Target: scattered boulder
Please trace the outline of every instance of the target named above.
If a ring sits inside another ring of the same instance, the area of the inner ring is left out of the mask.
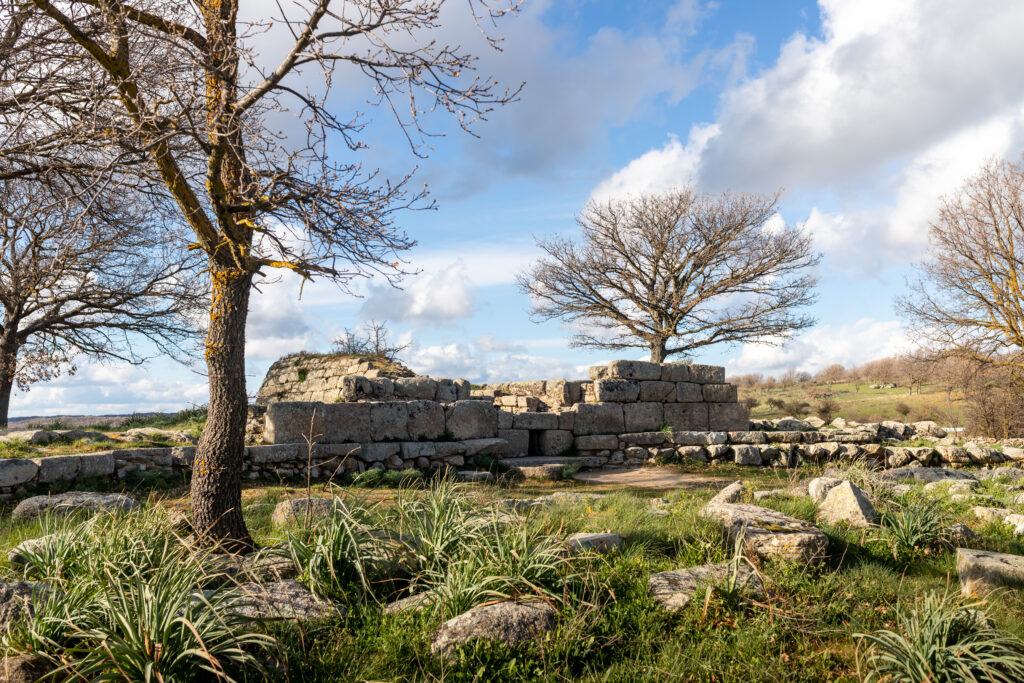
[[[598,553],[607,553],[621,548],[623,543],[623,539],[621,535],[617,533],[577,533],[571,535],[565,539],[565,544],[571,553],[577,553],[581,551],[590,551]]]
[[[29,444],[36,445],[46,445],[60,438],[60,434],[54,431],[39,429],[34,430],[25,430],[9,432],[4,435],[0,436],[0,442],[4,443],[14,441],[22,441]]]
[[[966,524],[960,523],[956,523],[947,528],[946,533],[947,537],[952,544],[958,547],[962,547],[976,539],[977,535]]]
[[[703,515],[718,522],[728,533],[731,540],[742,538],[746,552],[758,558],[765,559],[777,557],[792,561],[808,563],[817,562],[824,558],[828,548],[828,537],[811,524],[776,511],[749,504],[708,504],[702,511]]]
[[[29,553],[37,553],[43,549],[55,535],[47,535],[37,538],[27,539],[8,551],[8,560],[12,565],[19,566],[27,564]]]
[[[810,481],[807,486],[808,494],[815,502],[820,503],[824,500],[830,490],[842,483],[842,479],[827,477],[818,477]]]
[[[979,480],[1002,479],[1015,482],[1024,481],[1024,468],[1004,466],[991,469],[984,469],[976,471],[975,475]],[[1021,449],[1023,455],[1024,449]]]
[[[714,505],[740,503],[748,501],[752,499],[752,492],[745,486],[740,479],[724,488],[709,501],[707,505],[709,507]]]
[[[921,421],[913,423],[914,430],[917,435],[940,439],[947,437],[947,431],[939,426],[934,421]]]
[[[797,419],[791,416],[787,416],[772,421],[775,428],[780,431],[805,431],[810,429],[811,425],[805,421]]]
[[[49,587],[42,583],[26,581],[16,581],[12,582],[0,582],[0,633],[8,631],[11,625],[24,617],[29,617],[33,612],[33,603],[36,598],[48,591]]]
[[[140,504],[132,497],[122,494],[110,494],[74,491],[60,494],[30,497],[20,502],[12,511],[12,519],[27,519],[46,514],[70,514],[82,511],[95,512],[126,512],[139,508]]]
[[[953,481],[940,481],[927,483],[923,488],[927,491],[937,491],[951,494],[970,495],[979,482],[972,480],[955,480]]]
[[[977,518],[983,521],[1001,520],[1010,514],[1010,510],[999,508],[978,506],[973,508],[973,512]]]
[[[389,603],[383,609],[384,613],[395,614],[410,611],[424,609],[432,603],[435,597],[433,593],[429,591],[419,593],[407,596]]]
[[[470,482],[492,482],[494,479],[494,475],[488,471],[481,471],[466,470],[456,472],[456,477],[459,481]]]
[[[1024,557],[1015,555],[963,548],[957,548],[956,565],[962,593],[966,596],[978,596],[997,588],[1005,587],[1018,589],[1024,587]]]
[[[474,640],[484,640],[500,642],[511,647],[531,639],[553,628],[556,614],[555,609],[546,603],[536,602],[505,601],[498,603],[478,606],[445,622],[431,636],[431,652],[443,656],[449,655],[458,645]]]
[[[546,464],[537,466],[515,467],[511,468],[525,478],[529,479],[548,480],[560,480],[563,478],[564,466],[560,464]]]
[[[237,588],[239,597],[231,601],[230,611],[254,619],[270,620],[289,619],[295,620],[317,619],[344,615],[344,610],[330,602],[320,599],[293,579],[269,583],[245,583]]]
[[[343,502],[336,498],[327,498],[315,497],[307,498],[303,497],[285,500],[277,504],[272,515],[271,520],[274,525],[281,526],[289,524],[304,523],[307,517],[312,523],[333,515],[345,509]]]
[[[826,425],[826,422],[820,418],[816,416],[811,416],[804,419],[803,421],[813,429],[820,429]]]
[[[650,576],[648,582],[652,597],[661,607],[669,611],[677,611],[685,607],[699,590],[708,583],[716,584],[724,581],[735,572],[736,584],[757,597],[764,597],[764,588],[759,577],[746,563],[727,563],[711,564],[657,573]]]
[[[928,483],[946,480],[971,480],[976,479],[973,475],[961,470],[927,467],[901,467],[894,469],[888,470],[877,475],[879,480],[885,482],[901,482],[911,480]]]
[[[856,528],[862,528],[877,525],[880,517],[864,493],[850,481],[844,481],[836,486],[831,488],[819,508],[818,513],[820,519],[833,524],[843,523]]]
[[[181,430],[169,430],[149,427],[129,429],[121,435],[124,440],[136,441],[151,440],[155,439],[172,442],[195,444],[199,441],[197,438],[188,432]]]

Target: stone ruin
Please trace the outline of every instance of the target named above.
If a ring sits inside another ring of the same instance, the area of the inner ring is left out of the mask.
[[[484,455],[525,466],[556,462],[591,467],[607,465],[640,465],[668,450],[676,453],[671,435],[739,432],[748,430],[748,410],[737,401],[736,387],[724,382],[724,367],[689,364],[663,364],[624,360],[591,369],[591,380],[554,380],[500,384],[473,391],[466,380],[352,375],[341,376],[333,385],[334,402],[268,400],[264,420],[263,442],[268,445],[314,443],[319,458],[346,457],[345,468],[360,471],[370,467],[426,469],[444,465],[462,466],[468,457]],[[687,444],[709,441],[706,437],[693,436],[682,440]]]

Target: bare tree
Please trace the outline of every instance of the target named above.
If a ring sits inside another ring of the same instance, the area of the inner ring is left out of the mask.
[[[26,388],[36,381],[50,379],[65,370],[74,371],[75,356],[140,363],[154,352],[186,357],[200,330],[196,320],[203,309],[206,292],[196,259],[182,254],[180,244],[168,238],[168,231],[156,217],[141,218],[132,203],[119,203],[115,194],[54,193],[54,187],[22,180],[0,180],[0,427],[6,427],[13,384]],[[149,349],[134,342],[146,337]]]
[[[941,201],[937,218],[932,222],[929,232],[930,244],[927,258],[918,267],[918,276],[909,283],[910,293],[897,304],[910,323],[912,336],[935,357],[957,356],[981,363],[1013,368],[1024,368],[1024,200],[1024,165],[995,159],[987,163],[955,193]]]
[[[204,253],[213,286],[205,351],[210,387],[209,418],[198,446],[192,480],[192,522],[199,533],[243,550],[252,544],[241,513],[241,471],[247,406],[244,369],[245,325],[253,280],[273,268],[289,269],[305,278],[323,277],[343,285],[357,275],[399,273],[398,253],[414,244],[394,225],[394,211],[420,205],[421,191],[408,191],[408,176],[391,183],[353,162],[327,153],[362,149],[360,112],[341,115],[332,83],[343,82],[346,94],[358,94],[358,77],[370,86],[369,103],[392,113],[417,154],[427,154],[431,132],[420,125],[431,110],[448,113],[466,130],[493,107],[513,100],[516,94],[474,74],[474,57],[440,37],[443,0],[303,0],[246,7],[259,19],[249,22],[239,18],[240,0],[4,0],[10,17],[24,17],[8,55],[36,53],[43,68],[24,67],[16,84],[0,95],[0,110],[46,113],[53,123],[30,126],[31,116],[4,115],[25,153],[0,168],[0,175],[32,173],[38,168],[89,179],[110,173],[155,201],[172,204],[193,232],[193,247]],[[52,159],[42,139],[76,127],[88,132],[73,138],[74,155],[64,151]],[[468,7],[484,34],[484,22],[515,10],[516,2],[502,8],[471,0]],[[89,89],[68,94],[61,89],[81,79],[88,74]],[[260,46],[283,46],[279,60],[271,64]],[[279,132],[290,121],[301,122],[302,130]]]
[[[813,302],[814,278],[805,271],[819,262],[809,237],[792,228],[771,229],[767,224],[776,213],[777,198],[750,194],[701,195],[689,188],[664,193],[589,203],[577,220],[582,230],[582,243],[559,237],[537,242],[546,255],[518,278],[521,289],[532,297],[534,315],[541,319],[566,319],[583,327],[572,339],[573,345],[606,349],[647,348],[656,363],[675,355],[688,356],[702,347],[723,343],[750,342],[775,345],[814,323],[811,317],[796,312]]]
[[[332,344],[334,350],[338,353],[348,355],[366,355],[390,362],[396,361],[399,355],[411,348],[411,343],[399,344],[390,342],[390,332],[387,327],[387,321],[369,321],[359,330],[354,331],[346,329],[336,337]]]
[[[815,379],[819,382],[826,383],[830,389],[833,383],[844,381],[847,375],[847,371],[843,365],[836,363],[828,366],[818,372]]]

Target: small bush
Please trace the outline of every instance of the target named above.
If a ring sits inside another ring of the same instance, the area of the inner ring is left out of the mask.
[[[930,593],[913,606],[898,614],[899,631],[882,630],[854,635],[869,647],[862,665],[867,672],[862,679],[867,682],[918,683],[924,681],[1024,681],[1024,643],[989,626],[979,612],[949,596]]]
[[[793,400],[784,403],[784,410],[794,417],[800,417],[807,414],[810,408],[810,404],[807,401]]]
[[[770,397],[766,400],[768,405],[775,410],[782,410],[786,407],[786,402],[782,399],[775,397]]]
[[[840,404],[835,399],[829,398],[825,398],[819,402],[815,408],[815,412],[817,416],[826,422],[831,422],[834,418],[840,409]]]
[[[756,397],[750,396],[743,399],[742,402],[750,411],[758,407],[762,402]]]
[[[913,494],[891,501],[881,516],[882,523],[886,530],[887,537],[891,545],[894,559],[905,557],[911,557],[941,545],[945,540],[945,530],[946,526],[943,512],[937,503],[927,498],[922,498]]]
[[[901,401],[896,404],[894,408],[895,412],[905,421],[912,410],[910,406],[904,402]]]

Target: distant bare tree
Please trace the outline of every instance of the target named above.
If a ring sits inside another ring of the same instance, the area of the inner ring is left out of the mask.
[[[917,277],[909,283],[910,293],[899,300],[899,307],[910,323],[911,333],[934,357],[955,356],[997,366],[1024,368],[1024,200],[1024,165],[1003,160],[994,160],[987,163],[956,192],[941,201],[938,214],[930,227],[928,257],[919,265]]]
[[[251,20],[240,17],[241,0],[4,0],[0,6],[0,56],[15,61],[16,79],[0,78],[0,135],[11,152],[0,159],[0,178],[45,172],[69,176],[84,184],[109,175],[157,203],[173,207],[192,232],[192,247],[205,256],[212,283],[205,352],[210,386],[209,418],[198,445],[191,485],[192,522],[201,538],[224,540],[224,547],[247,549],[253,545],[241,512],[241,480],[247,405],[245,383],[245,332],[250,293],[255,280],[274,269],[290,270],[305,279],[320,277],[343,285],[358,276],[376,273],[400,275],[400,253],[414,244],[394,223],[396,210],[422,205],[423,191],[409,187],[409,176],[387,180],[363,169],[354,153],[363,147],[364,117],[349,102],[366,103],[392,115],[417,156],[428,154],[433,133],[423,126],[431,111],[448,114],[466,131],[494,107],[512,101],[517,93],[475,73],[473,54],[447,41],[442,24],[444,0],[302,0],[245,4]],[[498,42],[486,32],[492,20],[517,9],[515,0],[469,0],[463,7],[492,47]]]
[[[776,213],[777,196],[746,194],[700,194],[690,189],[589,203],[576,221],[582,230],[582,243],[559,237],[537,241],[546,256],[517,277],[521,289],[532,297],[534,315],[541,319],[562,319],[579,324],[583,328],[572,337],[573,345],[608,349],[649,348],[652,361],[662,362],[672,355],[687,356],[708,345],[739,342],[777,344],[813,323],[812,317],[796,312],[814,301],[815,278],[806,271],[819,262],[809,236],[793,228],[770,229],[768,222]]]
[[[832,384],[843,381],[847,375],[847,371],[843,365],[837,363],[830,365],[818,372],[815,379],[819,382],[824,383],[831,387]]]
[[[390,332],[387,327],[387,321],[370,321],[359,330],[354,331],[346,329],[336,337],[332,344],[333,349],[337,353],[348,355],[367,355],[390,362],[396,361],[400,355],[412,347],[411,343],[401,344],[395,344],[390,341]]]
[[[195,342],[207,292],[197,259],[184,256],[182,247],[154,215],[146,216],[130,203],[119,203],[115,193],[105,192],[93,197],[77,192],[56,192],[54,187],[22,180],[0,180],[0,427],[6,427],[13,384],[26,388],[36,381],[51,379],[65,370],[73,372],[75,356],[141,363],[152,353],[187,354],[183,345]],[[153,348],[146,350],[133,342],[146,337]]]

